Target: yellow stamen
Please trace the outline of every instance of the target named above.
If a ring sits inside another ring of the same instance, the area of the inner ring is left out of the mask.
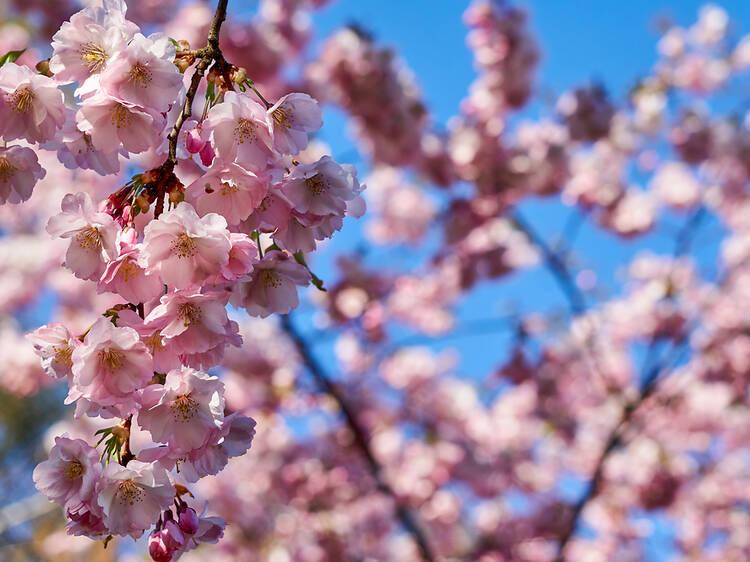
[[[144,88],[151,82],[152,78],[152,73],[150,69],[146,66],[138,62],[131,68],[129,75],[129,80],[138,84]]]
[[[314,195],[319,195],[328,188],[327,184],[324,179],[320,174],[315,174],[317,175],[305,179],[304,183],[308,190]]]
[[[223,184],[222,182],[221,195],[224,196],[228,195],[239,192],[239,188],[235,185],[228,183],[224,182]]]
[[[180,396],[175,399],[170,407],[175,421],[188,421],[197,415],[198,408],[198,404],[190,397],[190,393]]]
[[[67,344],[66,344],[62,346],[54,346],[52,347],[54,354],[54,360],[59,363],[61,363],[67,367],[72,367],[72,358],[71,358],[73,349]]]
[[[179,305],[177,316],[183,320],[184,326],[189,326],[193,324],[199,323],[202,317],[202,312],[201,308],[190,303],[183,303]]]
[[[0,157],[0,181],[7,182],[10,178],[14,176],[16,169],[9,161],[6,157]]]
[[[121,266],[119,269],[119,273],[125,282],[128,282],[137,277],[142,272],[141,268],[137,266],[133,259],[127,259]]]
[[[122,128],[127,127],[132,119],[132,116],[129,110],[123,105],[118,103],[113,106],[112,110],[111,121],[112,125],[119,129]]]
[[[277,288],[281,285],[281,281],[278,273],[272,270],[264,270],[261,275],[261,281],[266,288],[272,287]]]
[[[90,226],[79,231],[75,236],[75,240],[77,241],[81,248],[87,251],[99,251],[102,246],[102,239],[99,231],[96,227]]]
[[[88,69],[89,73],[98,73],[104,68],[109,57],[108,53],[100,46],[92,42],[88,42],[81,47],[80,53],[82,64]]]
[[[252,142],[256,142],[258,138],[256,131],[257,129],[257,124],[247,119],[242,118],[238,120],[237,125],[234,130],[234,134],[236,139],[240,144],[244,143],[246,139]]]
[[[84,468],[81,462],[77,459],[73,459],[73,460],[65,463],[63,473],[63,477],[68,481],[73,481],[79,479],[84,472]]]
[[[189,258],[195,256],[197,252],[197,244],[188,234],[183,232],[171,243],[170,248],[173,254],[177,255],[178,258]]]
[[[280,107],[272,111],[271,116],[276,126],[281,127],[288,129],[291,128],[291,124],[293,121],[292,111],[288,108],[280,105]]]
[[[35,96],[34,92],[27,86],[16,89],[13,94],[10,95],[9,100],[13,110],[16,113],[27,113],[31,110]]]
[[[98,358],[99,358],[99,362],[102,368],[112,373],[120,369],[123,365],[125,357],[124,353],[111,349],[104,349],[99,351]]]
[[[132,506],[137,502],[139,503],[143,501],[144,491],[131,479],[122,482],[118,485],[117,496],[121,504],[128,504]]]

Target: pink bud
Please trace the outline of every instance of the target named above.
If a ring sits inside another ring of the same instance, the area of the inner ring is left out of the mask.
[[[199,523],[199,519],[197,514],[194,509],[188,507],[186,510],[182,511],[179,515],[179,525],[182,530],[186,533],[192,535],[197,531]]]
[[[191,154],[195,154],[201,152],[204,148],[207,142],[200,137],[200,131],[198,127],[196,127],[188,132],[186,136],[186,148]]]
[[[185,535],[178,525],[174,520],[167,520],[161,533],[165,544],[170,550],[175,550],[181,548],[185,542]]]
[[[211,144],[211,143],[206,142],[202,149],[200,151],[200,155],[201,161],[204,166],[210,166],[213,161],[215,156],[215,152]]]
[[[148,546],[149,554],[155,562],[170,562],[172,559],[172,553],[163,540],[161,531],[153,531],[149,536]]]

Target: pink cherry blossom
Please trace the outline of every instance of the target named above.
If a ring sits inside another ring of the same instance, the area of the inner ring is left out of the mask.
[[[166,347],[180,354],[189,354],[205,352],[218,346],[223,346],[233,339],[233,331],[225,307],[229,295],[216,293],[201,294],[194,289],[188,289],[164,295],[159,304],[145,318],[146,327],[159,328]]]
[[[45,144],[43,147],[52,150],[57,150],[58,159],[67,168],[73,170],[78,168],[95,170],[99,175],[108,175],[117,173],[120,169],[119,155],[118,151],[106,152],[94,148],[90,135],[79,130],[73,117],[70,116],[55,140]]]
[[[50,451],[49,459],[39,464],[34,470],[33,478],[37,489],[52,501],[74,510],[93,499],[95,501],[102,484],[102,469],[99,459],[99,453],[88,443],[80,439],[73,439],[63,436],[55,438],[55,445]]]
[[[68,404],[83,397],[91,406],[101,408],[105,411],[114,412],[123,417],[130,413],[139,402],[137,391],[146,386],[153,376],[153,362],[150,354],[134,329],[126,327],[116,327],[106,318],[99,318],[86,334],[82,345],[73,350],[72,359],[73,382],[67,400]]]
[[[260,204],[268,191],[268,184],[265,179],[245,170],[241,167],[232,163],[225,164],[220,161],[204,175],[195,180],[186,190],[199,214],[217,213],[224,216],[229,225],[236,225],[248,217]]]
[[[180,366],[181,362],[178,354],[172,346],[167,346],[161,334],[160,330],[155,328],[146,326],[144,321],[134,310],[126,309],[119,312],[117,322],[118,326],[132,328],[138,333],[142,341],[147,348],[153,359],[153,367],[155,372],[165,373]]]
[[[0,148],[0,204],[9,203],[19,203],[27,200],[31,197],[34,186],[38,181],[46,176],[46,170],[42,168],[38,162],[36,153],[30,148],[18,146],[10,146],[6,148]]]
[[[62,212],[50,218],[47,224],[47,232],[52,236],[71,239],[66,255],[65,263],[80,279],[98,279],[102,274],[108,261],[115,258],[117,254],[116,243],[118,228],[112,217],[105,213],[96,212],[88,193],[66,194],[61,205]]]
[[[128,302],[135,303],[144,303],[159,298],[164,292],[164,287],[158,275],[150,273],[140,265],[140,246],[121,242],[119,255],[108,263],[99,281],[98,292],[112,292],[119,295]]]
[[[35,353],[40,356],[44,370],[50,376],[57,379],[72,376],[72,352],[81,342],[70,334],[67,328],[62,323],[54,322],[39,328],[33,332],[29,333],[26,337],[34,346]]]
[[[182,84],[182,76],[174,64],[175,48],[166,36],[155,35],[147,38],[138,32],[125,48],[111,58],[100,78],[100,84],[112,97],[154,112],[165,112],[177,98]]]
[[[104,521],[110,533],[120,535],[129,535],[137,538],[157,521],[161,512],[172,504],[175,492],[168,473],[157,464],[141,462],[133,459],[126,467],[112,462],[105,467],[103,474],[104,478],[104,485],[99,495],[99,501],[103,508],[105,515]]]
[[[239,282],[232,296],[232,304],[246,309],[249,314],[256,316],[265,317],[273,313],[286,314],[299,304],[297,286],[305,286],[311,282],[311,276],[305,267],[297,263],[285,253],[274,250],[268,252],[256,263],[248,281],[244,282]]]
[[[0,134],[6,141],[20,138],[24,138],[31,143],[49,141],[64,124],[65,116],[62,93],[52,79],[34,72],[27,67],[8,62],[0,68]]]
[[[181,203],[172,210],[161,215],[158,220],[150,222],[145,229],[143,245],[141,252],[142,265],[151,272],[158,273],[164,283],[179,289],[204,282],[221,267],[228,262],[231,245],[226,220],[218,214],[209,213],[201,218],[190,204]]]
[[[356,178],[356,172],[352,166],[338,164],[329,156],[325,156],[313,164],[301,164],[295,167],[282,185],[282,191],[294,205],[294,209],[301,213],[311,213],[315,215],[326,215],[330,214],[341,215],[345,214],[347,201],[354,199],[361,190]]]
[[[322,125],[322,115],[317,101],[303,93],[291,93],[280,98],[272,107],[267,110],[267,121],[273,137],[273,148],[282,154],[297,154],[306,148],[308,141],[308,134],[317,131]]]
[[[94,147],[106,153],[117,151],[121,146],[128,152],[137,154],[159,145],[160,135],[165,125],[164,116],[149,109],[145,109],[109,95],[106,91],[101,90],[94,95],[85,99],[76,116],[78,127],[81,131],[88,134]]]
[[[144,392],[138,418],[139,425],[150,432],[155,441],[165,443],[176,453],[189,451],[201,447],[207,440],[215,428],[221,427],[224,419],[224,386],[217,378],[186,367],[167,372],[164,385],[150,385]]]
[[[202,126],[202,136],[210,140],[218,158],[225,162],[234,162],[249,170],[260,171],[265,170],[271,151],[270,147],[272,142],[266,121],[266,110],[248,96],[229,91],[225,95],[223,103],[213,106],[209,111],[207,117]]]
[[[60,81],[77,81],[82,83],[92,75],[102,72],[113,55],[125,47],[126,41],[130,39],[138,29],[136,25],[125,19],[126,6],[124,0],[104,0],[103,7],[95,6],[89,7],[71,16],[70,21],[64,22],[52,39],[53,55],[50,61],[50,69]]]

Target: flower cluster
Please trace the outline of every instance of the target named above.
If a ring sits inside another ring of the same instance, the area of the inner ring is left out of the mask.
[[[144,36],[137,25],[126,18],[126,5],[120,0],[105,0],[103,7],[89,7],[73,15],[52,38],[53,56],[39,73],[10,61],[0,67],[0,137],[19,143],[0,149],[0,199],[14,203],[29,199],[35,183],[46,174],[36,154],[53,150],[64,167],[114,175],[127,160],[164,163],[138,174],[99,203],[86,191],[64,195],[59,212],[47,221],[46,232],[66,245],[64,264],[75,276],[116,299],[81,335],[58,321],[41,327],[28,336],[48,375],[68,382],[67,404],[75,404],[75,416],[104,419],[98,440],[58,436],[47,460],[33,472],[37,489],[63,507],[69,519],[68,533],[93,537],[120,535],[138,537],[151,528],[149,551],[154,560],[170,561],[203,542],[216,542],[223,532],[223,519],[201,516],[187,503],[188,486],[223,469],[230,459],[247,453],[255,433],[255,420],[226,407],[224,383],[205,372],[221,363],[226,347],[242,345],[238,324],[227,315],[228,302],[256,317],[287,313],[298,304],[298,288],[321,283],[309,270],[305,256],[342,227],[344,217],[365,212],[355,169],[325,156],[313,161],[303,155],[309,136],[323,125],[318,102],[304,93],[291,93],[270,104],[241,69],[227,62],[215,41],[200,51],[159,34]],[[202,116],[190,114],[204,74],[207,79]],[[75,81],[75,111],[63,103],[63,87]],[[190,88],[182,74],[194,67]],[[218,34],[221,21],[216,19],[211,34]]]

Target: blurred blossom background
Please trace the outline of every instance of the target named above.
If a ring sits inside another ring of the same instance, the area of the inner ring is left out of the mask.
[[[246,344],[228,351],[221,369],[229,405],[259,422],[252,449],[194,492],[229,522],[223,542],[186,554],[182,560],[299,561],[715,561],[750,560],[750,172],[750,2],[738,0],[709,4],[694,0],[465,1],[431,0],[231,0],[221,43],[227,60],[244,68],[269,101],[291,91],[306,91],[324,102],[324,126],[300,160],[331,154],[337,161],[355,164],[366,185],[367,214],[320,250],[311,266],[328,291],[306,290],[299,308],[283,319],[257,320],[233,310]],[[66,391],[46,376],[23,334],[54,318],[83,331],[110,298],[60,269],[61,248],[42,228],[65,193],[82,189],[106,196],[119,180],[70,172],[48,153],[45,178],[27,203],[0,209],[0,560],[146,560],[143,541],[115,540],[109,546],[65,534],[62,512],[35,492],[30,472],[49,450],[51,434],[90,432],[96,421],[74,419],[62,402]],[[50,55],[50,35],[81,5],[73,0],[0,0],[0,53],[26,48],[19,62],[32,65]],[[214,7],[210,1],[130,0],[128,15],[146,29],[202,46]],[[134,169],[150,166],[148,155],[130,161]]]

